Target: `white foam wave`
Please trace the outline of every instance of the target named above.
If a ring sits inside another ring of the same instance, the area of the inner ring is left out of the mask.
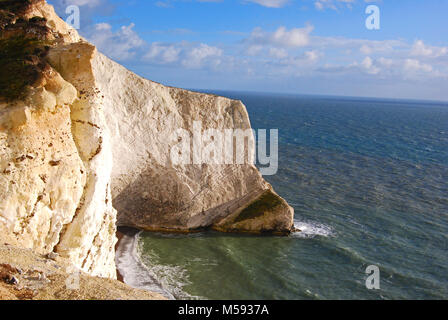
[[[124,235],[121,240],[116,256],[116,265],[123,277],[124,282],[132,287],[146,290],[158,293],[170,299],[193,299],[198,298],[187,294],[182,288],[189,283],[186,271],[180,267],[174,266],[157,265],[151,260],[157,257],[146,254],[141,255],[141,248],[139,244],[139,233],[133,236]]]
[[[184,291],[183,287],[190,284],[187,270],[179,266],[157,264],[158,258],[154,251],[143,251],[142,241],[139,250],[139,256],[144,264],[149,273],[151,273],[157,280],[159,284],[165,291],[170,293],[175,299],[185,300],[186,299],[201,299],[201,297],[191,295]]]
[[[294,218],[294,227],[302,231],[293,233],[292,237],[305,238],[312,238],[316,236],[320,236],[327,237],[334,235],[334,231],[331,227],[317,222],[309,221],[300,221]]]

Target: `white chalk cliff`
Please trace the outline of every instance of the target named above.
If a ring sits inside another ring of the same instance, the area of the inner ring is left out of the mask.
[[[39,79],[28,87],[26,96],[13,100],[0,99],[0,231],[4,240],[43,253],[56,252],[87,273],[112,278],[116,277],[114,258],[116,224],[158,231],[191,231],[206,228],[227,232],[269,232],[286,234],[293,228],[293,209],[277,195],[252,164],[173,164],[169,151],[180,141],[172,138],[175,131],[180,128],[192,131],[194,121],[200,121],[203,129],[250,129],[250,123],[247,111],[241,101],[169,87],[141,78],[103,55],[56,15],[52,7],[42,0],[33,0],[7,21],[2,34],[2,39],[18,34],[14,27],[19,16],[26,20],[43,16],[47,31],[36,36],[52,41]],[[250,135],[249,145],[253,150],[254,140]]]

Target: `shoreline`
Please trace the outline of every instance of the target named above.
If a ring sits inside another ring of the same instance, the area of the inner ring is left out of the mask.
[[[120,243],[124,235],[123,233],[118,230],[118,228],[117,227],[116,235],[117,239],[118,239],[115,245],[114,251],[115,249],[115,255],[117,255],[117,251],[120,245]],[[120,271],[116,265],[116,272],[117,280],[123,283],[124,283],[124,280],[122,275],[120,272]]]
[[[118,240],[115,247],[115,260],[116,264],[117,280],[131,287],[157,293],[168,299],[173,300],[177,299],[173,295],[164,288],[163,284],[159,282],[157,278],[145,265],[142,261],[138,253],[138,244],[139,234],[143,231],[129,227],[118,227],[116,233]]]
[[[31,249],[26,249],[15,244],[8,244],[6,239],[0,237],[0,281],[0,300],[117,300],[167,300],[164,296],[150,291],[137,289],[114,279],[90,275],[83,271],[74,269],[71,261],[58,255],[50,256],[37,253]]]

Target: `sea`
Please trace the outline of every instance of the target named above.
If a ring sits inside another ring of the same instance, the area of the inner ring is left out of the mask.
[[[185,235],[142,232],[134,236],[127,254],[134,253],[139,266],[123,256],[118,267],[132,285],[157,291],[173,299],[448,299],[448,102],[255,93],[207,91],[242,101],[247,107],[253,129],[279,129],[279,166],[277,174],[264,177],[295,210],[294,224],[303,231],[286,237],[225,234],[211,231]],[[374,266],[378,289],[367,286],[372,280],[369,266]]]

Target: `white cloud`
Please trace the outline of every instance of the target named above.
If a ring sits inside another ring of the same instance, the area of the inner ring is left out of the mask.
[[[102,4],[105,0],[50,0],[49,2],[54,5],[60,7],[66,7],[70,5],[74,5],[82,7],[82,6],[86,6],[91,8],[96,7]]]
[[[99,49],[115,59],[122,60],[133,58],[136,52],[142,52],[143,47],[147,49],[140,59],[153,65],[161,65],[192,70],[212,70],[216,72],[230,72],[230,70],[250,70],[249,74],[254,77],[266,77],[307,75],[330,74],[334,76],[355,78],[363,75],[380,79],[421,79],[419,80],[441,77],[448,68],[448,64],[441,60],[436,65],[436,58],[447,54],[447,48],[430,46],[419,40],[412,45],[402,40],[372,40],[337,37],[320,37],[311,35],[314,26],[309,25],[305,27],[288,29],[284,27],[279,27],[273,31],[267,31],[257,27],[240,43],[223,47],[202,43],[196,43],[184,41],[171,43],[156,42],[149,44],[140,39],[133,29],[134,25],[124,26],[114,32],[108,23],[95,24],[95,29],[89,38]],[[422,58],[417,60],[416,55]]]
[[[411,55],[415,56],[428,57],[436,58],[437,57],[448,55],[448,48],[446,47],[441,47],[429,46],[425,45],[423,41],[421,40],[416,40],[413,45],[411,51]]]
[[[272,58],[279,59],[283,59],[287,57],[288,57],[288,53],[285,49],[281,48],[270,48],[269,50],[269,54]]]
[[[291,72],[295,72],[297,71],[297,67],[302,70],[306,69],[308,70],[314,68],[314,66],[313,66],[319,59],[322,55],[323,54],[315,50],[310,50],[312,51],[306,51],[299,55],[292,58],[284,59],[279,62],[284,65],[296,67],[296,69],[291,69]]]
[[[354,0],[318,0],[313,4],[315,4],[315,8],[319,10],[330,9],[336,10],[341,4],[343,4],[349,7],[356,1]]]
[[[379,65],[378,61],[375,60],[368,56],[360,62],[356,61],[348,65],[341,65],[337,66],[328,64],[322,68],[322,71],[329,72],[337,74],[346,74],[351,73],[352,75],[361,74],[375,75],[379,75],[382,70]]]
[[[258,55],[262,52],[263,48],[263,46],[262,45],[258,45],[254,44],[256,45],[251,45],[247,48],[246,53],[246,54],[250,56],[254,56]]]
[[[94,7],[100,5],[102,1],[100,0],[63,0],[62,2],[68,5],[86,6],[84,5],[86,5],[90,7]]]
[[[88,32],[87,39],[99,48],[99,50],[114,59],[121,60],[126,60],[134,57],[136,50],[144,45],[144,42],[133,29],[135,25],[132,23],[127,26],[123,26],[115,32],[112,30],[112,26],[106,23],[97,24]]]
[[[288,29],[284,27],[280,27],[270,32],[260,28],[254,29],[242,42],[244,48],[241,52],[249,56],[249,63],[255,75],[268,74],[272,77],[276,74],[282,75],[303,74],[315,75],[324,72],[329,74],[355,78],[364,75],[370,78],[387,79],[396,81],[409,79],[413,76],[418,75],[418,79],[426,79],[439,78],[448,71],[448,64],[446,59],[435,59],[444,55],[448,56],[447,49],[443,47],[436,47],[427,45],[420,41],[413,44],[402,40],[374,40],[339,37],[322,37],[312,35],[313,26],[309,25],[305,27]],[[416,54],[423,56],[421,60],[411,59]]]
[[[313,63],[317,61],[322,54],[319,52],[315,50],[310,50],[312,51],[307,51],[305,52],[305,56],[309,62],[313,62]]]
[[[375,53],[383,53],[381,54],[396,52],[401,51],[399,50],[409,49],[409,44],[401,40],[375,40],[359,39],[340,37],[327,37],[313,36],[309,41],[315,46],[328,49],[335,48],[340,48],[346,50],[350,49],[351,50],[355,49],[365,55],[369,55]]]
[[[367,73],[372,74],[377,74],[381,71],[380,70],[377,66],[374,65],[373,60],[369,57],[365,57],[361,64],[362,67]]]
[[[222,50],[216,47],[210,46],[202,43],[198,46],[193,48],[186,53],[186,58],[181,62],[185,67],[192,68],[198,68],[202,66],[205,61],[212,62],[215,66],[220,63],[220,59],[216,59],[222,56]]]
[[[319,10],[323,10],[328,9],[337,10],[342,7],[346,7],[351,9],[353,6],[357,1],[358,0],[315,0],[314,3],[315,8]],[[363,1],[367,3],[382,2],[382,0],[365,0]]]
[[[378,63],[382,66],[386,68],[388,68],[392,67],[394,63],[393,59],[386,58],[382,57],[381,56],[378,60]]]
[[[368,46],[364,44],[364,45],[361,46],[360,51],[363,54],[368,55],[372,53],[372,49]]]
[[[279,8],[284,6],[290,1],[288,0],[247,0],[250,2],[256,3],[262,6],[268,7],[271,8]]]
[[[148,52],[144,55],[143,59],[154,64],[171,65],[181,66],[190,69],[196,69],[204,67],[216,67],[221,64],[223,53],[222,49],[202,43],[198,44],[195,44],[183,41],[178,43],[163,43],[155,42],[151,44]]]
[[[414,59],[406,59],[405,61],[404,68],[407,73],[411,73],[411,74],[420,72],[424,72],[428,73],[433,71],[433,70],[432,66],[428,64],[422,63],[418,60]]]
[[[155,1],[155,5],[158,7],[165,8],[172,8],[173,6],[170,2],[166,1],[158,1],[156,3]]]
[[[145,59],[153,61],[157,60],[161,64],[168,64],[173,63],[179,61],[179,56],[181,49],[172,45],[164,45],[157,43],[152,43],[148,52],[144,57]]]
[[[276,31],[272,32],[263,31],[261,28],[254,29],[250,35],[245,41],[246,42],[252,45],[270,45],[280,47],[301,47],[305,46],[309,44],[310,37],[309,34],[313,31],[313,26],[309,25],[303,28],[295,28],[288,30],[284,27],[279,27]]]
[[[88,15],[94,14],[100,12],[102,13],[109,12],[114,6],[109,3],[109,0],[46,0],[53,5],[58,13],[64,15],[67,7],[71,5],[76,5],[82,9],[82,13]]]

